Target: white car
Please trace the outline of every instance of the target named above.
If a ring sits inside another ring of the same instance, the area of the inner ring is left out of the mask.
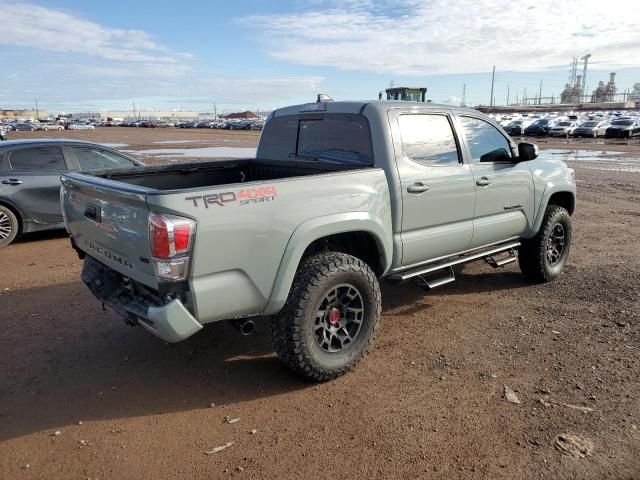
[[[549,136],[568,137],[571,135],[577,126],[577,122],[564,120],[566,121],[561,121],[557,123],[549,129],[548,134]]]
[[[38,130],[42,130],[46,131],[51,130],[56,130],[60,131],[65,129],[63,125],[41,123],[38,128]]]
[[[94,130],[95,128],[96,127],[92,124],[84,123],[71,123],[73,124],[69,124],[68,129],[71,130]]]

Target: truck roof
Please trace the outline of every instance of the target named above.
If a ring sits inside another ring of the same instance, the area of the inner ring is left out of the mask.
[[[291,115],[306,112],[310,113],[316,111],[336,113],[351,113],[358,114],[362,112],[365,107],[373,109],[379,112],[384,112],[391,109],[400,108],[418,108],[422,110],[452,110],[466,112],[477,112],[474,109],[445,104],[416,102],[385,100],[362,100],[360,101],[343,101],[315,102],[284,107],[274,110],[273,116]]]

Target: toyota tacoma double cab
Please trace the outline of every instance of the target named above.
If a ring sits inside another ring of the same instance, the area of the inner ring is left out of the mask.
[[[200,331],[205,324],[230,319],[244,334],[252,330],[255,317],[271,317],[274,351],[287,366],[311,380],[324,381],[345,373],[363,357],[373,337],[381,312],[380,281],[399,282],[413,280],[428,289],[453,281],[457,265],[481,259],[496,268],[518,260],[523,274],[534,282],[548,282],[559,275],[569,255],[576,188],[573,170],[560,160],[539,160],[535,144],[515,144],[496,122],[475,110],[442,105],[391,101],[349,102],[320,101],[273,110],[264,126],[255,158],[155,166],[87,173],[69,172],[62,175],[61,202],[72,245],[85,260],[81,279],[101,302],[116,311],[130,324],[140,325],[167,342],[178,342]]]

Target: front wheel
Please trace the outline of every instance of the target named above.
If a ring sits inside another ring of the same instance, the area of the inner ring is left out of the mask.
[[[571,217],[565,208],[554,205],[548,205],[540,230],[534,237],[523,241],[518,254],[520,268],[525,277],[535,282],[548,282],[556,278],[561,272],[567,260],[571,244],[571,236],[572,232]]]
[[[374,334],[381,311],[381,295],[378,280],[369,266],[360,259],[344,253],[325,252],[303,260],[297,272],[287,301],[283,309],[272,319],[272,333],[274,347],[280,360],[296,373],[315,381],[326,381],[342,375],[354,367],[365,354]]]

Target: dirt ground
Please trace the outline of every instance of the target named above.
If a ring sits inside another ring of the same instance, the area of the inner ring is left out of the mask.
[[[571,255],[564,274],[555,282],[539,286],[526,283],[514,263],[498,271],[479,263],[457,269],[458,282],[427,293],[411,283],[398,286],[383,285],[383,314],[373,350],[353,372],[333,382],[317,385],[301,381],[279,364],[271,350],[268,322],[260,322],[257,335],[243,337],[225,323],[213,324],[185,342],[169,346],[138,328],[127,327],[113,312],[106,312],[79,281],[80,263],[62,232],[31,235],[0,251],[0,479],[327,478],[554,479],[640,479],[640,169],[607,169],[607,159],[569,161],[577,172],[579,191]],[[104,142],[125,143],[132,149],[157,148],[155,141],[203,140],[213,144],[255,145],[257,132],[177,131],[102,128],[93,132],[62,132],[66,135]],[[624,150],[627,163],[640,166],[640,147],[637,143],[600,146],[599,150]],[[559,435],[562,446],[574,437],[583,441],[585,459],[565,454],[555,445]],[[577,148],[564,141],[539,142],[542,147]],[[509,403],[504,397],[505,385],[514,391],[520,403]],[[232,442],[228,449],[208,455],[204,452]],[[585,142],[578,142],[578,148],[593,148]],[[226,423],[226,416],[240,420]]]

